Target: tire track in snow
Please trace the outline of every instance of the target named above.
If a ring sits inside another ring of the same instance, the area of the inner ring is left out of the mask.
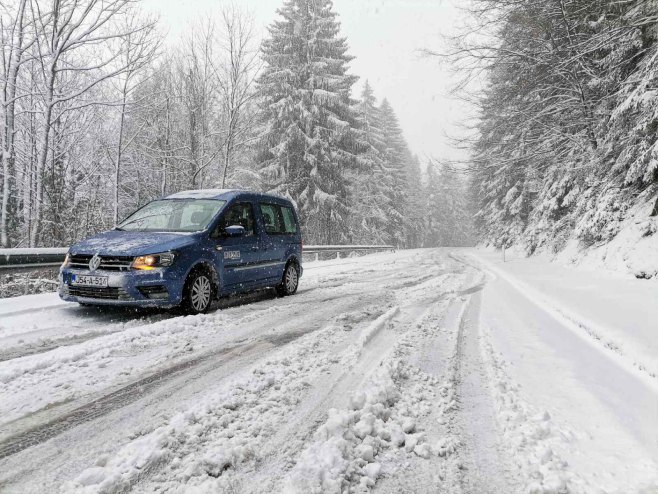
[[[306,315],[310,321],[309,313],[318,311],[317,316],[321,321],[328,314],[336,314],[350,310],[343,302],[350,302],[349,306],[362,307],[376,300],[380,306],[382,300],[391,290],[387,288],[364,292],[362,287],[381,287],[387,282],[393,281],[412,280],[407,286],[412,286],[422,282],[421,276],[417,276],[423,268],[415,263],[399,262],[394,269],[390,266],[395,263],[386,264],[382,270],[358,271],[352,274],[350,278],[339,277],[336,284],[326,284],[321,281],[312,283],[309,289],[301,291],[295,300],[293,305],[299,309],[291,318],[289,312],[287,319],[278,320],[283,314],[277,316],[276,321],[267,321],[271,325],[292,324],[294,331],[289,331],[280,338],[275,337],[269,341],[263,337],[263,346],[267,341],[267,346],[260,347],[260,354],[257,349],[248,354],[255,358],[262,357],[278,345],[284,346],[307,333],[298,329],[302,324],[297,322],[301,315]],[[198,375],[212,373],[212,369],[223,365],[203,367],[203,364],[190,367],[187,372],[184,368],[177,374],[160,382],[162,383],[187,379],[187,385],[192,378],[188,371],[193,371]],[[36,449],[29,457],[38,458],[42,449]],[[337,296],[333,296],[332,290],[340,286],[341,293]],[[18,464],[23,455],[12,459],[12,463]],[[14,475],[14,481],[22,481],[18,476]],[[157,389],[160,385],[154,385],[150,389]],[[48,446],[46,450],[52,450],[55,446]],[[248,336],[241,332],[240,337]],[[140,392],[138,399],[143,397]],[[170,389],[170,384],[164,389]],[[110,422],[106,426],[112,427]],[[252,330],[249,334],[255,334]],[[231,365],[236,363],[232,360]]]
[[[25,449],[39,444],[83,423],[91,421],[129,404],[183,374],[187,373],[212,360],[211,365],[203,371],[210,372],[215,368],[231,364],[237,358],[243,359],[265,355],[269,350],[285,345],[319,328],[285,332],[279,334],[267,335],[255,341],[221,348],[181,362],[153,373],[68,412],[56,418],[9,437],[0,442],[0,459],[13,455]],[[9,423],[5,427],[13,424]]]
[[[69,412],[55,419],[8,438],[0,443],[0,459],[13,455],[25,449],[39,444],[83,423],[96,419],[126,405],[170,380],[213,358],[218,358],[216,365],[225,365],[235,358],[250,355],[256,355],[276,345],[270,342],[261,341],[222,349],[177,364],[154,373]],[[285,334],[280,336],[291,341],[303,335],[295,332],[291,335]]]
[[[400,352],[399,356],[414,372],[409,374],[405,388],[413,393],[433,382],[442,384],[429,387],[434,393],[429,396],[420,394],[422,398],[417,408],[418,430],[422,431],[432,454],[427,458],[406,452],[403,448],[391,451],[382,458],[382,477],[374,487],[374,492],[387,493],[413,492],[417,493],[460,492],[460,479],[461,475],[455,453],[459,443],[459,434],[454,425],[456,366],[458,357],[458,337],[469,296],[484,289],[479,270],[471,273],[469,268],[459,265],[455,272],[463,276],[462,288],[451,290],[445,296],[447,303],[428,317]]]
[[[250,480],[254,475],[263,477],[261,482],[281,480],[276,476],[282,474],[294,464],[294,460],[326,417],[327,408],[341,408],[347,406],[350,394],[380,365],[392,349],[395,336],[390,326],[397,323],[392,320],[399,314],[399,307],[395,306],[378,317],[362,330],[356,344],[347,347],[335,365],[335,369],[314,384],[303,405],[288,418],[286,424],[264,445],[256,472],[249,472]],[[250,482],[254,486],[258,486],[259,482]]]
[[[149,375],[69,411],[57,417],[27,428],[21,432],[0,441],[0,460],[30,447],[40,444],[81,424],[97,419],[131,403],[174,379],[194,370],[205,363],[211,362],[203,372],[208,373],[219,367],[232,364],[236,358],[247,359],[252,356],[254,360],[265,355],[271,350],[288,344],[303,336],[322,328],[321,324],[281,333],[264,335],[255,341],[220,348],[156,371]],[[364,300],[345,294],[321,300],[325,302],[331,300],[336,310],[349,311],[364,304]],[[286,319],[291,323],[290,314],[279,314],[276,320],[261,321],[261,326],[281,325],[280,319]],[[31,417],[27,416],[14,422],[3,425],[4,428],[30,421]],[[303,318],[309,314],[301,310],[297,313]],[[248,314],[244,319],[252,319]]]
[[[297,405],[307,386],[305,379],[308,374],[322,373],[333,361],[331,350],[342,341],[342,330],[335,323],[323,324],[323,330],[296,342],[290,347],[260,360],[247,372],[204,398],[203,405],[195,403],[149,434],[135,441],[163,444],[165,453],[152,452],[131,442],[121,448],[124,453],[117,455],[120,459],[112,466],[122,473],[111,470],[106,478],[121,490],[144,491],[182,489],[189,488],[187,470],[202,468],[209,481],[223,477],[226,471],[232,472],[244,462],[250,462],[261,448],[260,441],[267,440],[278,421],[289,421],[288,415]],[[65,490],[75,492],[79,490],[96,492],[97,484],[87,490],[87,478],[84,473],[68,484]],[[187,467],[183,468],[176,462],[175,467],[169,460],[173,457],[185,458]],[[201,436],[194,430],[202,422],[204,432]],[[295,355],[308,355],[309,360],[296,360]],[[180,423],[192,417],[186,426]],[[160,443],[162,435],[170,438]],[[291,387],[296,391],[289,395]]]
[[[117,333],[138,325],[144,325],[178,317],[178,313],[151,309],[127,309],[119,307],[77,307],[67,302],[65,309],[79,314],[79,318],[85,322],[89,321],[93,326],[98,326],[98,329],[89,329],[85,326],[84,332],[79,334],[75,333],[63,336],[44,337],[27,344],[12,346],[0,352],[0,362],[47,352],[57,348],[76,345],[89,340]],[[277,294],[272,290],[264,289],[253,293],[236,295],[223,298],[214,302],[211,312],[238,307],[246,304],[268,300],[275,298]],[[13,340],[20,336],[24,338],[33,333],[56,333],[61,330],[70,331],[70,329],[56,326],[51,328],[43,328],[23,334],[13,336]],[[24,310],[9,314],[10,317],[18,313],[33,312],[33,310]],[[63,308],[60,306],[54,306],[43,310]],[[116,316],[118,322],[112,322]],[[107,326],[108,318],[111,324]],[[81,324],[76,324],[76,329]]]
[[[177,377],[192,370],[212,359],[217,359],[205,371],[210,372],[215,368],[227,365],[237,358],[246,359],[267,353],[271,349],[286,345],[313,331],[292,331],[275,335],[269,335],[255,342],[241,344],[211,352],[195,358],[181,362],[130,384],[69,412],[58,418],[8,438],[0,443],[0,459],[13,455],[25,449],[43,442],[83,423],[96,419],[130,403]]]
[[[68,337],[56,339],[45,339],[29,345],[15,347],[4,351],[0,352],[0,362],[8,361],[18,358],[25,357],[42,353],[61,347],[67,346],[71,346],[82,343],[89,340],[119,332],[125,329],[118,329],[112,331],[94,332],[94,331],[77,335],[73,335]]]
[[[494,405],[486,371],[480,348],[479,316],[482,292],[478,291],[470,296],[461,315],[456,342],[454,370],[454,387],[456,406],[453,417],[454,432],[458,435],[460,446],[457,450],[457,457],[461,460],[457,465],[460,473],[459,481],[462,492],[472,494],[492,494],[518,492],[519,488],[518,481],[514,476],[499,443]]]
[[[0,353],[0,363],[19,358],[40,354],[62,347],[73,346],[90,340],[126,330],[136,326],[152,324],[175,316],[166,312],[150,310],[127,310],[123,308],[110,307],[104,310],[95,308],[68,305],[59,313],[47,312],[43,314],[37,308],[27,312],[38,312],[35,317],[15,317],[13,313],[3,320],[4,325],[0,329],[0,343],[4,349]],[[17,327],[30,327],[28,331],[15,332]],[[43,310],[62,309],[62,307],[57,306]]]
[[[408,492],[423,493],[446,492],[468,494],[493,494],[517,492],[515,478],[508,481],[504,455],[499,454],[497,448],[497,433],[492,398],[486,388],[486,378],[478,349],[479,337],[479,302],[485,283],[480,270],[467,267],[463,273],[472,271],[463,288],[449,291],[454,297],[443,312],[440,322],[436,322],[419,336],[405,352],[410,363],[418,366],[423,381],[427,375],[437,378],[443,383],[438,390],[438,399],[433,405],[431,413],[418,422],[437,455],[424,459],[396,455],[387,461],[393,462],[392,470],[375,487],[375,492],[388,493]],[[448,256],[459,262],[453,255]],[[399,470],[401,463],[406,466]]]
[[[118,447],[153,429],[152,417],[159,416],[158,424],[168,423],[172,411],[180,409],[179,404],[195,403],[196,398],[205,395],[224,379],[229,379],[255,363],[270,358],[268,352],[284,346],[309,333],[296,330],[277,335],[265,335],[262,339],[268,343],[250,352],[246,352],[224,365],[216,365],[212,360],[203,365],[194,367],[170,380],[163,386],[157,387],[154,392],[139,396],[137,400],[114,412],[87,423],[81,423],[81,427],[66,432],[59,438],[5,459],[4,467],[9,475],[0,475],[0,486],[5,485],[24,491],[26,480],[38,491],[39,481],[33,480],[44,473],[41,467],[43,460],[56,466],[59,480],[69,478],[80,469],[80,457],[91,458],[108,454],[107,446],[97,449],[93,437],[97,430],[112,430],[111,436],[106,439]],[[373,312],[360,308],[355,312],[345,312],[354,315],[347,320],[351,325],[372,319]],[[139,474],[139,484],[148,481],[149,476],[158,472],[156,465]],[[10,464],[20,464],[21,469],[9,468]],[[360,304],[351,304],[352,308]]]
[[[262,490],[265,483],[281,481],[281,475],[293,465],[296,458],[317,428],[326,418],[327,408],[348,406],[351,392],[357,389],[380,365],[392,350],[401,326],[407,326],[422,318],[430,305],[443,299],[447,294],[434,293],[420,299],[411,301],[404,294],[395,291],[396,298],[405,301],[404,314],[400,314],[400,308],[395,306],[377,317],[354,322],[371,321],[359,331],[357,341],[344,346],[344,338],[332,348],[321,350],[332,354],[341,351],[334,359],[334,363],[321,378],[312,385],[310,393],[303,396],[302,400],[290,415],[285,415],[285,421],[275,434],[258,447],[258,460],[244,468],[231,469],[231,478],[251,492],[246,486],[252,486],[260,492],[276,492],[276,487],[268,487]],[[149,479],[153,474],[157,475],[158,467],[140,476],[139,484],[135,486],[138,491],[149,491],[154,488]],[[426,280],[420,277],[406,288],[422,285]],[[204,456],[201,452],[197,451],[193,455]],[[355,333],[351,332],[346,335],[351,338]],[[378,304],[382,305],[381,295]]]
[[[316,432],[327,419],[327,409],[334,408],[341,410],[349,408],[352,394],[360,390],[381,366],[390,361],[400,339],[424,325],[438,309],[442,314],[445,309],[441,304],[446,298],[454,296],[454,292],[438,293],[428,293],[424,296],[416,297],[407,297],[404,290],[425,284],[428,280],[441,278],[446,272],[442,271],[432,276],[419,276],[416,283],[403,282],[396,284],[400,306],[392,308],[362,331],[357,344],[358,358],[346,369],[342,369],[343,365],[313,385],[313,390],[298,411],[268,444],[263,453],[263,461],[259,462],[256,472],[241,473],[243,477],[249,476],[244,482],[245,492],[280,492],[286,475],[299,459],[300,455],[313,439]],[[468,287],[466,291],[472,291],[474,287]]]

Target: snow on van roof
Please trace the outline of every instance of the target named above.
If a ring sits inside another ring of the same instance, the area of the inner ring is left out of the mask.
[[[274,198],[286,201],[291,202],[290,198],[278,194],[254,192],[242,189],[201,189],[197,190],[190,190],[178,192],[165,197],[165,199],[217,199],[226,194],[243,192],[244,193],[248,193],[263,198]]]
[[[178,192],[170,195],[165,198],[169,199],[197,198],[216,198],[219,196],[224,194],[239,191],[236,189],[201,189],[197,190],[190,190]]]

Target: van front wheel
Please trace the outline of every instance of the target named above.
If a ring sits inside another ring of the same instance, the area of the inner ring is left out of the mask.
[[[183,292],[183,300],[181,306],[182,310],[187,314],[197,314],[207,312],[211,306],[215,291],[213,286],[213,282],[211,276],[203,270],[199,270],[192,273],[187,280]]]
[[[277,286],[277,293],[281,296],[292,295],[297,291],[299,279],[299,271],[297,266],[294,262],[290,262],[286,267],[281,284]]]

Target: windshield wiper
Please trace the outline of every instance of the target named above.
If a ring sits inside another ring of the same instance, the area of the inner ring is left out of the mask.
[[[156,214],[148,215],[138,218],[133,219],[133,220],[122,223],[121,226],[117,226],[116,229],[123,230],[122,226],[123,227],[124,227],[133,223],[139,222],[144,220],[148,218],[162,216],[161,212],[160,214]]]

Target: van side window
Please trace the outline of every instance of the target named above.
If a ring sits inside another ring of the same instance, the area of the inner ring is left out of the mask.
[[[230,207],[224,214],[219,226],[221,230],[229,226],[240,225],[245,229],[247,235],[254,235],[254,219],[252,207],[250,203],[239,203]]]
[[[297,226],[292,208],[288,207],[281,207],[283,217],[284,229],[285,233],[289,233],[291,234],[297,232]]]
[[[261,213],[263,219],[265,230],[267,234],[280,234],[284,233],[283,219],[281,215],[280,207],[272,204],[259,204]]]
[[[264,223],[266,233],[271,235],[282,234],[292,234],[297,232],[297,227],[294,214],[290,207],[281,206],[273,204],[259,204]]]

